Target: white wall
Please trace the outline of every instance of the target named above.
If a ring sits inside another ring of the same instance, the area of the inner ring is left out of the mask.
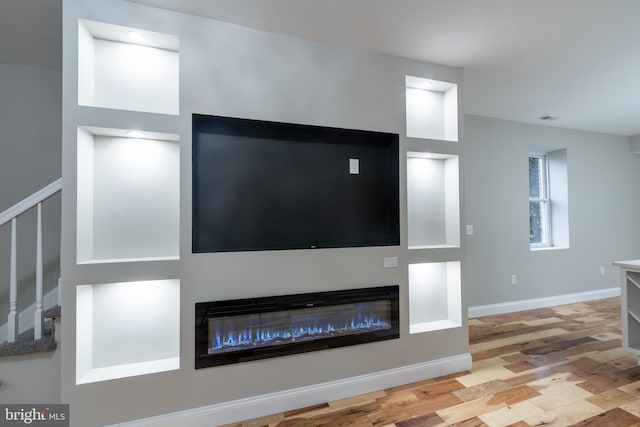
[[[627,137],[523,124],[474,116],[465,116],[467,224],[474,225],[474,233],[467,241],[469,307],[618,287],[618,270],[610,265],[612,261],[638,258],[640,254],[640,228],[638,222],[640,195],[635,185],[640,181],[640,156],[631,153]],[[568,196],[570,247],[566,249],[530,252],[528,235],[528,180],[527,157],[529,144],[567,149]],[[518,284],[511,285],[511,274],[517,274]],[[600,275],[600,266],[605,266],[605,275]]]
[[[408,233],[408,247],[416,247],[430,245],[443,245],[447,243],[446,230],[445,187],[445,164],[444,160],[416,158],[407,158],[407,166],[408,186],[407,191],[409,200],[408,229],[412,232]]]
[[[79,261],[178,256],[179,200],[179,142],[102,136],[87,137],[86,131],[80,129],[78,144],[78,179],[80,186],[78,190],[78,218],[80,233],[78,256]]]

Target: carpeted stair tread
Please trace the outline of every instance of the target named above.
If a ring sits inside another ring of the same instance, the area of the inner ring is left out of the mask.
[[[44,352],[52,352],[57,348],[57,344],[53,335],[53,322],[45,321],[44,336],[41,340],[33,341],[34,332],[33,329],[28,330],[20,334],[17,338],[16,342],[10,343],[7,342],[0,344],[0,357],[18,356],[23,355]]]
[[[45,319],[52,318],[60,318],[61,312],[61,306],[57,305],[43,311],[43,316]]]

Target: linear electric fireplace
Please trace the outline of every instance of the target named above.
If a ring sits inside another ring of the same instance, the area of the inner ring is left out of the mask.
[[[195,368],[201,368],[242,362],[398,338],[399,334],[399,286],[393,285],[358,289],[198,303],[195,308]]]

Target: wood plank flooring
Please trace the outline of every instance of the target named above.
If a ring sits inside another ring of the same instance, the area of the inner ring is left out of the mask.
[[[461,426],[465,427],[502,426],[518,427],[537,426],[604,426],[621,427],[640,426],[640,370],[634,356],[622,351],[620,335],[620,302],[619,297],[508,314],[490,316],[469,320],[470,346],[473,357],[473,370],[412,384],[229,425],[224,427],[427,427]]]

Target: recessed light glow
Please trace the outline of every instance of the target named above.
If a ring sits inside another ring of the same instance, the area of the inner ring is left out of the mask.
[[[428,159],[431,159],[436,158],[436,154],[435,156],[434,153],[426,152],[408,152],[407,154],[408,158]]]
[[[145,40],[143,36],[143,35],[136,31],[131,30],[127,32],[127,35],[129,39],[135,42],[141,42]]]
[[[142,132],[133,130],[130,130],[126,132],[127,136],[133,138],[140,138],[144,137],[144,134]]]
[[[427,80],[422,80],[419,84],[419,89],[423,89],[424,90],[430,89],[432,85],[432,82]]]

